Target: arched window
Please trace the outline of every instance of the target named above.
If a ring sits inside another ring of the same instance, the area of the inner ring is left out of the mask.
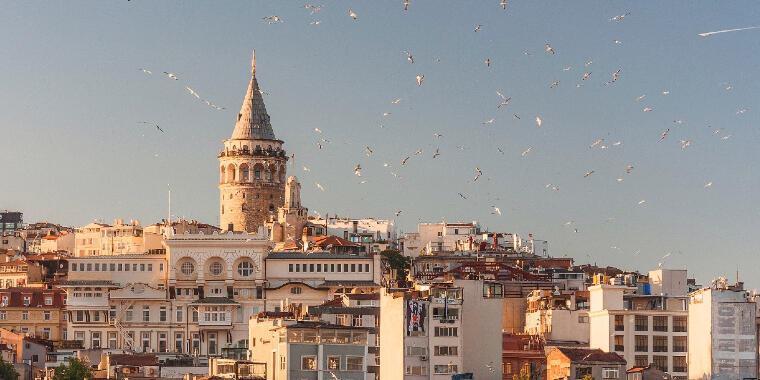
[[[229,164],[228,166],[227,173],[227,182],[234,182],[236,177],[235,174],[235,167],[233,164]]]
[[[224,205],[222,205],[221,208],[221,214],[224,214]]]
[[[275,210],[274,205],[272,204],[269,205],[269,210],[270,212],[274,212]]]
[[[225,168],[223,165],[220,169],[220,182],[223,183],[225,182]]]
[[[195,270],[194,266],[191,262],[187,261],[181,264],[181,269],[180,269],[182,274],[188,276],[192,274]]]
[[[242,206],[242,210],[244,213],[247,209],[246,205],[244,203]]]
[[[247,145],[243,145],[242,151],[245,153],[249,153],[249,147]]]
[[[242,164],[240,170],[240,178],[242,182],[247,182],[249,178],[249,168],[247,164]]]
[[[254,178],[258,180],[259,179],[261,179],[261,169],[257,167],[256,166],[254,173]]]
[[[246,277],[250,276],[254,271],[254,266],[252,262],[250,261],[244,261],[240,263],[239,263],[237,268],[239,275]]]
[[[217,276],[221,274],[222,274],[223,268],[224,270],[222,263],[218,262],[213,262],[209,267],[209,271],[211,275]]]
[[[273,181],[272,180],[272,173],[270,169],[267,169],[266,174],[266,180],[269,182]]]

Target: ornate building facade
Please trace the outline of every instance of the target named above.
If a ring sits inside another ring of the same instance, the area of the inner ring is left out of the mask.
[[[220,193],[220,226],[223,230],[257,232],[258,228],[275,217],[278,209],[285,201],[286,167],[288,157],[282,147],[283,141],[276,139],[263,100],[256,77],[255,51],[252,62],[252,76],[231,137],[223,142],[224,146],[218,157],[220,168],[220,178],[218,186]]]

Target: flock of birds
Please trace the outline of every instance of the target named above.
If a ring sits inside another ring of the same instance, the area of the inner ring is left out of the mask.
[[[618,68],[614,71],[604,74],[592,71],[593,60],[584,61],[582,74],[578,74],[574,87],[580,87],[597,80],[605,86],[611,86],[625,77],[622,68]],[[522,117],[510,104],[513,96],[505,95],[504,90],[494,90],[498,100],[494,102],[498,113],[510,108],[511,117],[519,121]],[[606,150],[621,146],[622,140],[608,140],[600,137],[591,142],[587,148]],[[189,95],[215,110],[225,109],[202,97],[189,85],[184,87]],[[747,27],[721,30],[697,34],[704,39],[717,34],[736,32],[760,28],[760,26]],[[410,154],[404,154],[398,158],[399,168],[407,166],[416,157],[424,154],[421,148]],[[313,130],[319,137],[315,144],[318,150],[325,149],[331,142],[319,127]],[[542,49],[544,55],[559,56],[563,46],[552,46],[551,42],[546,42]],[[367,179],[362,175],[364,168],[357,162],[352,171],[359,184],[367,184]],[[278,15],[270,15],[262,18],[265,24],[281,24],[287,21]],[[314,17],[324,9],[324,5],[307,4],[302,6]],[[404,59],[411,65],[415,65],[415,57],[412,51],[406,49],[401,51],[400,59]],[[607,18],[610,23],[621,23],[631,16],[630,11]],[[384,162],[382,166],[389,169],[392,176],[398,179],[403,178],[390,162]],[[484,174],[484,170],[475,166],[471,182],[475,184]],[[418,88],[425,84],[425,73],[418,73],[413,78]],[[722,140],[728,140],[733,135],[723,133],[722,129],[715,129],[712,133]],[[670,138],[671,126],[659,133],[659,143]],[[545,85],[550,89],[555,89],[566,85],[560,80],[554,80]],[[577,174],[587,179],[596,173],[595,168],[589,168]],[[528,158],[534,150],[534,146],[527,146],[520,154],[520,158]],[[356,22],[360,20],[359,13],[347,8],[346,15]],[[685,150],[691,146],[690,139],[679,139],[680,149]],[[502,215],[501,209],[495,204],[490,204],[490,214]],[[535,128],[542,128],[544,122],[541,115],[535,115]],[[158,132],[165,132],[158,124],[141,120],[139,123],[155,127]],[[366,157],[373,157],[374,149],[367,144],[363,152]],[[430,155],[434,160],[446,153],[441,151],[439,146]],[[560,185],[556,183],[549,183],[544,186],[553,191],[560,191]],[[178,75],[164,71],[164,75],[171,80],[179,81]],[[631,174],[634,169],[634,165],[627,165],[620,173]],[[643,113],[654,112],[654,106],[644,105],[641,109]],[[471,29],[475,34],[483,31],[484,25],[478,24]],[[480,123],[487,126],[494,124],[496,117],[492,117]],[[410,9],[410,0],[404,0],[402,4],[404,12]],[[321,192],[327,191],[323,185],[315,181],[314,185]],[[568,221],[564,226],[573,227],[573,232],[578,233],[579,229],[574,226],[572,221]],[[481,62],[488,68],[493,64],[490,57]],[[501,0],[498,4],[502,9],[507,10],[507,0]],[[309,25],[320,25],[322,21],[314,18],[309,21]],[[646,200],[642,199],[636,202],[635,206],[646,206]],[[642,94],[634,100],[640,102],[647,98],[647,94]],[[395,98],[390,103],[396,105],[402,103],[402,98]],[[720,83],[727,92],[733,87],[726,83]],[[562,72],[571,72],[573,66],[562,67]],[[682,124],[683,120],[674,120],[672,128]],[[705,189],[711,188],[714,182],[710,181],[704,184]],[[443,134],[437,132],[433,135],[436,140],[442,138]],[[468,195],[461,192],[456,193],[463,199],[468,199]],[[622,41],[615,38],[612,42],[616,45],[623,45]],[[154,74],[149,70],[141,67],[142,72],[148,75]],[[748,111],[745,107],[735,112],[740,115]],[[615,179],[618,183],[624,181],[623,174]],[[670,96],[670,90],[663,90],[662,96]],[[498,153],[505,154],[503,147],[497,147]],[[394,211],[396,218],[402,214],[402,210]],[[303,166],[304,173],[312,171],[307,166]],[[383,117],[391,116],[391,112],[382,112]],[[523,51],[524,56],[532,55],[531,51]],[[465,145],[459,145],[457,149],[466,150]],[[440,58],[434,57],[434,62],[440,62]],[[268,94],[260,90],[263,96]],[[382,123],[379,128],[385,128]]]

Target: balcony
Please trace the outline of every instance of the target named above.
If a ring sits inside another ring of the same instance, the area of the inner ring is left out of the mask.
[[[624,345],[615,345],[614,351],[615,349],[615,351],[624,352],[625,348]]]
[[[248,156],[255,157],[287,157],[285,150],[279,149],[272,149],[268,150],[258,149],[259,150],[253,149],[255,150],[244,150],[230,151],[226,152],[221,150],[218,157],[235,157],[239,156],[244,157]]]
[[[686,373],[687,371],[687,367],[675,367],[674,365],[672,373],[673,372],[679,372]]]
[[[653,348],[653,352],[668,352],[668,348],[666,344],[665,346],[654,346]]]

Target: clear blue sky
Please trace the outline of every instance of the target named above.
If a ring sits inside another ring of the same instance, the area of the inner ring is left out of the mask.
[[[0,19],[0,152],[3,164],[0,208],[23,210],[27,222],[46,220],[80,226],[94,219],[133,218],[149,224],[165,216],[167,183],[171,183],[174,215],[218,223],[217,152],[230,134],[249,79],[250,50],[256,47],[258,76],[276,135],[296,157],[294,173],[302,180],[304,204],[321,213],[386,218],[403,209],[396,221],[403,230],[413,230],[418,221],[477,220],[490,230],[519,232],[550,241],[551,254],[645,271],[654,268],[669,251],[665,267],[686,268],[704,284],[720,274],[734,279],[736,268],[752,288],[760,285],[751,271],[760,265],[758,152],[760,31],[750,30],[701,38],[698,33],[760,24],[760,7],[756,1],[652,2],[592,1],[557,2],[511,1],[505,12],[497,1],[447,2],[413,0],[405,13],[402,2],[328,2],[313,16],[297,2],[15,2],[5,4]],[[187,94],[184,85],[227,110],[216,111]],[[497,111],[497,90],[513,100]],[[286,22],[269,26],[262,17],[279,15]],[[159,123],[166,134],[137,123],[142,120]],[[626,11],[631,14],[618,23],[607,20]],[[620,79],[608,86],[603,85],[620,68]],[[410,64],[401,50],[410,50],[416,62]],[[362,164],[362,178],[353,175],[355,164]],[[169,80],[162,71],[174,72],[181,80]],[[315,144],[321,137],[329,140],[320,151]],[[491,204],[501,208],[503,216],[491,214]],[[473,183],[476,166],[485,174]],[[363,153],[367,144],[375,151],[370,158]],[[356,22],[348,16],[349,8],[359,15]],[[558,192],[544,187],[548,183],[559,185]],[[544,52],[548,41],[557,54]],[[420,88],[414,76],[426,75]],[[400,160],[412,155],[404,168]],[[683,150],[681,139],[692,142]]]

